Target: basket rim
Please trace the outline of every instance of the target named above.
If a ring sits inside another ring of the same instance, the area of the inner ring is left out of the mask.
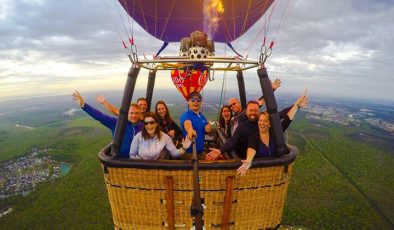
[[[109,156],[111,144],[109,144],[99,151],[98,157],[100,161],[104,166],[112,168],[130,168],[151,169],[174,170],[192,170],[193,166],[190,160],[150,160],[130,159],[126,159],[117,157],[113,157]],[[289,153],[278,157],[258,158],[253,160],[252,165],[253,168],[262,168],[266,167],[288,165],[294,161],[298,153],[297,147],[288,145]],[[211,161],[199,160],[198,164],[199,170],[222,170],[229,169],[233,170],[238,168],[242,164],[240,160],[225,160]]]

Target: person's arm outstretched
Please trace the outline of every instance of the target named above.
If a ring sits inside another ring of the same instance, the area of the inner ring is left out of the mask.
[[[278,77],[274,82],[271,82],[271,84],[273,91],[274,91],[281,86],[281,81]],[[265,104],[265,101],[263,97],[264,96],[260,97],[261,98],[257,99],[257,103],[258,102],[260,107]]]
[[[308,106],[309,102],[309,98],[307,96],[307,90],[304,91],[304,92],[297,100],[294,104],[293,106],[287,114],[287,115],[291,121],[294,117],[298,110],[298,108],[304,108]]]
[[[285,130],[287,129],[294,118],[299,108],[304,108],[308,106],[309,102],[309,100],[306,94],[307,92],[307,90],[305,90],[304,94],[299,97],[292,107],[288,110],[287,114],[283,117],[282,122],[281,121],[283,131],[287,131]]]
[[[72,93],[73,100],[77,102],[78,105],[82,108],[84,108],[85,104],[85,102],[83,98],[78,91],[76,91]]]
[[[184,123],[184,128],[187,134],[185,138],[189,138],[187,139],[192,140],[193,135],[195,138],[196,136],[196,132],[193,128],[192,126],[192,122],[189,120],[185,120]]]
[[[104,106],[108,111],[117,116],[119,115],[119,109],[115,106],[111,104],[106,100],[105,96],[101,95],[97,95],[96,97],[96,101]]]
[[[242,176],[245,175],[245,174],[250,167],[252,163],[254,157],[256,153],[256,150],[252,148],[248,148],[247,151],[247,158],[245,160],[241,160],[241,161],[243,164],[238,168],[236,172]]]
[[[74,101],[76,101],[81,108],[92,117],[97,120],[105,126],[112,130],[115,127],[116,123],[116,118],[114,117],[112,117],[102,113],[98,110],[86,103],[85,102],[85,101],[78,91],[74,91],[72,95]]]

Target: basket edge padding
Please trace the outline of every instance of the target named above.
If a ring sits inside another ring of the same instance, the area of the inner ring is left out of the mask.
[[[110,144],[101,149],[98,155],[99,159],[103,165],[103,166],[117,168],[130,168],[153,169],[176,170],[192,170],[193,166],[190,161],[186,160],[147,160],[125,159],[110,156],[111,144]],[[289,153],[281,156],[282,157],[274,157],[262,158],[254,159],[252,165],[253,168],[276,166],[283,165],[287,165],[295,161],[298,151],[295,146],[288,146]],[[218,161],[199,161],[199,170],[208,170],[231,169],[236,169],[242,164],[240,160],[222,160]]]

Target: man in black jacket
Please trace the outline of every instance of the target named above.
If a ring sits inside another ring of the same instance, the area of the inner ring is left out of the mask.
[[[222,153],[226,152],[230,152],[231,150],[235,150],[240,158],[244,159],[246,156],[246,152],[248,140],[249,136],[254,133],[258,131],[258,127],[257,122],[259,114],[259,103],[255,101],[249,101],[247,105],[246,112],[247,121],[240,122],[232,137],[221,147],[221,149],[210,148],[211,151],[206,155],[206,160],[214,160],[218,158]]]
[[[246,152],[248,143],[248,139],[253,133],[258,132],[259,103],[254,101],[249,101],[245,112],[247,120],[240,122],[232,137],[221,147],[221,149],[210,148],[211,151],[206,155],[206,160],[216,160],[221,154],[226,152],[230,154],[230,151],[235,150],[238,158],[245,159],[246,157]],[[281,119],[285,118],[293,107],[301,108],[305,108],[308,104],[308,99],[306,96],[307,91],[296,101],[296,103],[280,111],[279,115]]]
[[[246,113],[246,111],[242,109],[240,101],[236,98],[230,98],[228,101],[228,106],[231,108],[233,115],[231,122],[231,135],[234,135],[234,133],[240,123],[245,121],[249,119],[247,118]],[[271,83],[273,91],[274,91],[281,86],[281,80],[277,78],[274,82]],[[265,104],[263,97],[261,97],[257,99],[260,108],[261,107]]]

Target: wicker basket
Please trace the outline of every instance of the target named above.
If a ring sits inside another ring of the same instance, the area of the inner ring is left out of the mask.
[[[190,214],[190,207],[193,195],[193,175],[192,166],[189,161],[163,161],[127,160],[112,159],[108,155],[111,147],[107,146],[98,154],[104,170],[104,176],[112,212],[115,229],[190,229],[193,223]],[[201,193],[204,205],[204,225],[206,229],[276,229],[280,224],[293,164],[297,151],[295,147],[290,147],[290,153],[279,158],[255,159],[252,166],[244,177],[236,175],[236,169],[241,165],[240,161],[219,161],[213,162],[199,161],[199,170]]]

